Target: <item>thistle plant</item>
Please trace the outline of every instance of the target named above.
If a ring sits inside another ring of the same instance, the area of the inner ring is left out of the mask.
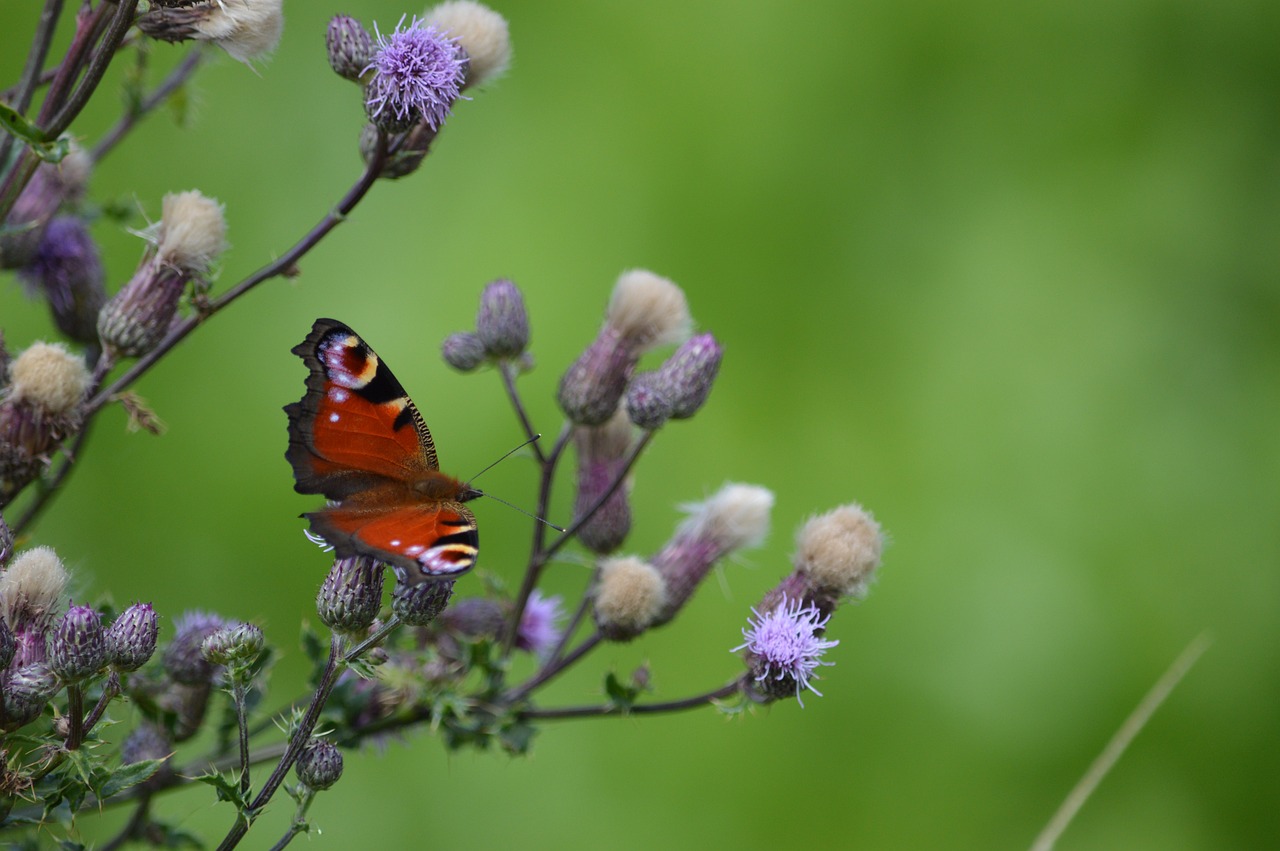
[[[417,575],[367,552],[337,552],[316,593],[316,620],[302,635],[315,687],[281,710],[261,703],[280,638],[230,612],[157,613],[147,601],[123,609],[85,602],[55,551],[26,543],[74,465],[89,463],[88,427],[107,406],[121,403],[135,423],[154,430],[155,418],[129,390],[190,334],[261,284],[286,274],[346,219],[380,180],[405,179],[420,168],[459,104],[508,67],[511,49],[505,20],[476,2],[451,0],[386,30],[343,15],[332,19],[321,44],[335,73],[356,85],[368,123],[350,130],[363,162],[352,185],[289,250],[234,285],[217,279],[232,226],[254,226],[251,211],[231,210],[196,189],[167,194],[155,224],[135,229],[144,239],[134,274],[125,282],[108,281],[87,224],[86,175],[220,49],[242,63],[259,63],[278,41],[283,25],[280,0],[99,0],[81,5],[65,56],[48,62],[63,4],[47,0],[21,77],[6,93],[0,154],[0,260],[50,312],[65,341],[29,341],[12,357],[0,336],[0,502],[12,522],[0,521],[0,743],[5,755],[0,801],[4,836],[74,830],[73,819],[120,806],[132,814],[108,848],[136,840],[182,843],[184,836],[150,811],[156,795],[202,782],[228,808],[220,849],[238,846],[283,787],[297,807],[277,849],[310,830],[313,801],[340,784],[345,752],[413,727],[435,731],[447,747],[526,753],[541,722],[576,717],[674,712],[703,707],[732,712],[817,691],[831,620],[844,605],[863,598],[880,562],[884,536],[869,513],[852,503],[816,516],[799,530],[793,567],[757,605],[741,612],[744,627],[708,656],[709,685],[697,694],[657,698],[649,671],[625,681],[606,672],[600,703],[561,706],[545,700],[549,684],[603,643],[636,641],[675,622],[715,567],[764,542],[775,498],[763,485],[732,483],[683,508],[685,518],[654,553],[632,552],[632,483],[645,475],[641,456],[665,428],[683,429],[711,399],[726,351],[713,332],[695,334],[689,299],[676,283],[644,268],[622,272],[605,304],[603,324],[573,363],[543,383],[531,355],[536,323],[516,282],[499,279],[480,289],[475,328],[441,337],[444,363],[477,377],[493,375],[527,438],[537,474],[534,512],[548,518],[555,492],[571,492],[573,513],[566,528],[537,524],[522,572],[481,567],[470,575]],[[73,146],[70,129],[114,56],[147,50],[156,39],[188,52],[152,90],[130,92],[128,111],[99,139]],[[528,391],[557,398],[564,420],[545,446],[525,400]],[[579,572],[577,595],[552,595],[544,581],[551,570]],[[643,357],[665,355],[655,368],[638,372]],[[249,772],[257,764],[271,769],[259,784]],[[449,562],[424,562],[439,574]]]

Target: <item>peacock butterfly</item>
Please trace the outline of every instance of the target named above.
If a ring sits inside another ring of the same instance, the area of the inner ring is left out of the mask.
[[[440,471],[434,443],[425,421],[396,378],[363,339],[340,321],[318,318],[306,339],[292,350],[309,368],[304,397],[284,409],[288,417],[289,446],[285,456],[293,468],[297,493],[324,495],[331,502],[323,509],[301,515],[309,520],[312,532],[333,546],[339,557],[365,555],[392,565],[408,584],[459,575],[475,565],[479,542],[475,517],[464,503],[483,494]]]

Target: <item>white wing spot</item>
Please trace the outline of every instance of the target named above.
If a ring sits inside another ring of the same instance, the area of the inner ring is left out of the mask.
[[[335,413],[331,413],[329,416],[329,421],[334,423],[338,422],[340,418],[339,414]]]
[[[398,539],[394,539],[389,542],[391,547],[398,547],[401,545],[401,541]]]
[[[410,546],[405,550],[406,554],[415,557],[426,548],[422,545],[415,545]]]
[[[350,395],[348,391],[338,387],[332,387],[329,392],[329,399],[335,403],[339,404],[344,403],[349,399]]]

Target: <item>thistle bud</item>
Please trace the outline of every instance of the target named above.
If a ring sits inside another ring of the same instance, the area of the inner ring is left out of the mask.
[[[336,745],[326,739],[312,738],[299,755],[295,767],[296,776],[305,785],[316,792],[328,789],[340,779],[343,769],[343,757]]]
[[[447,337],[442,345],[442,356],[446,363],[453,368],[461,372],[471,372],[485,362],[485,346],[477,334],[469,332],[458,332]]]
[[[192,686],[206,685],[212,681],[216,671],[214,665],[203,656],[202,647],[205,640],[227,624],[223,619],[215,615],[197,611],[185,613],[177,622],[175,635],[164,652],[163,663],[165,670],[176,683]]]
[[[143,782],[142,788],[152,790],[162,788],[173,777],[174,772],[167,759],[174,753],[173,744],[163,730],[155,725],[144,721],[131,731],[121,745],[121,764],[126,765],[149,760],[166,760],[164,764],[147,780]]]
[[[317,596],[317,610],[321,621],[332,629],[349,633],[361,633],[367,631],[376,618],[382,601],[384,567],[379,561],[363,556],[336,559]]]
[[[16,269],[29,265],[36,257],[47,226],[64,202],[74,203],[78,201],[87,183],[91,166],[89,157],[79,147],[74,147],[60,163],[42,163],[36,170],[4,220],[0,235],[0,268]]]
[[[374,42],[367,30],[354,18],[344,15],[337,15],[330,20],[326,33],[326,45],[330,67],[338,74],[347,80],[359,81],[371,62],[374,52]]]
[[[627,414],[635,425],[648,431],[653,431],[661,427],[672,415],[673,405],[663,381],[657,372],[636,373],[628,388],[626,399]]]
[[[211,2],[170,6],[154,3],[133,21],[147,37],[173,43],[191,40],[205,41],[217,45],[238,61],[248,64],[251,60],[263,58],[275,48],[279,41],[283,26],[282,0],[218,0]]]
[[[61,682],[68,684],[81,682],[95,674],[107,664],[107,652],[105,634],[99,613],[91,607],[72,605],[52,633],[48,643],[48,666]]]
[[[150,659],[156,649],[158,630],[157,616],[150,603],[138,603],[132,605],[116,618],[106,633],[106,641],[108,661],[117,671],[130,672],[138,669]]]
[[[60,607],[60,597],[68,581],[68,576],[54,550],[48,547],[37,547],[19,554],[0,576],[0,614],[13,634],[16,647],[12,665],[19,667],[47,661],[46,636],[51,629]]]
[[[602,634],[611,641],[628,641],[642,633],[655,623],[667,602],[666,583],[656,568],[636,557],[629,556],[607,559],[601,563],[600,574],[594,593],[594,619]]]
[[[61,216],[52,220],[43,235],[31,263],[19,270],[19,276],[31,292],[40,294],[46,300],[58,328],[65,335],[78,342],[97,344],[97,316],[106,299],[104,286],[105,274],[97,247],[82,219],[75,216]]]
[[[421,122],[412,126],[397,137],[397,141],[393,148],[387,155],[378,176],[385,179],[395,180],[413,173],[418,169],[428,153],[438,131],[427,124]],[[385,140],[379,141],[379,127],[369,122],[362,130],[360,138],[360,155],[367,166],[373,161],[378,144],[385,144]]]
[[[736,550],[759,545],[767,534],[769,526],[769,516],[774,500],[773,493],[762,487],[738,484],[727,484],[708,500],[682,507],[690,515],[680,526],[673,537],[651,561],[666,581],[667,600],[656,623],[669,622],[690,598],[716,561]]]
[[[489,356],[496,358],[507,358],[519,356],[528,345],[530,337],[529,317],[520,291],[511,280],[501,279],[488,284],[482,293],[476,326],[478,336]]]
[[[103,307],[98,319],[98,331],[103,343],[121,356],[138,357],[150,351],[165,337],[176,314],[180,298],[189,282],[194,282],[198,290],[206,286],[210,269],[225,248],[225,222],[221,205],[195,190],[164,196],[162,221],[154,233],[154,248],[147,251],[132,279]]]
[[[672,408],[670,416],[674,419],[690,418],[706,401],[719,368],[723,351],[712,335],[707,333],[693,337],[684,343],[663,365],[658,372],[658,379],[667,397],[671,400]]]
[[[58,681],[51,670],[42,661],[33,664],[17,666],[10,671],[3,684],[4,731],[12,731],[36,719],[59,689]]]
[[[466,638],[493,638],[498,635],[505,622],[505,613],[502,605],[494,600],[482,597],[471,597],[456,601],[441,613],[437,623],[444,629]]]
[[[427,10],[425,22],[448,36],[455,38],[466,53],[469,61],[463,88],[480,86],[500,76],[510,64],[511,50],[507,21],[498,13],[479,3],[468,0],[450,0]]]
[[[455,580],[433,580],[410,585],[397,581],[392,596],[392,610],[403,623],[412,626],[425,626],[431,623],[446,607],[453,592]]]
[[[632,441],[632,426],[625,413],[619,409],[607,423],[598,427],[579,426],[574,429],[574,439],[578,457],[577,490],[575,501],[575,518],[583,517],[625,470],[627,453]],[[596,553],[606,554],[620,547],[631,529],[632,521],[629,497],[629,482],[623,482],[579,530],[578,535],[584,546]]]
[[[265,639],[261,629],[255,625],[246,623],[239,623],[222,627],[205,638],[201,645],[201,655],[213,665],[239,668],[251,665],[260,657],[265,645]]]
[[[598,425],[609,419],[617,409],[639,357],[656,346],[681,339],[687,332],[690,321],[685,295],[674,283],[645,270],[632,270],[620,276],[610,301],[605,324],[595,340],[565,373],[560,382],[558,400],[562,409],[573,422],[583,425]]]

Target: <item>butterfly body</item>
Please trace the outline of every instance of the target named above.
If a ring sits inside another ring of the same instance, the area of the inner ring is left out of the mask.
[[[426,423],[393,374],[366,343],[346,325],[331,319],[318,319],[306,339],[292,350],[309,366],[304,398],[284,408],[289,418],[289,446],[286,456],[294,470],[296,492],[324,495],[331,503],[321,510],[305,514],[313,531],[334,547],[340,557],[367,555],[394,566],[406,582],[414,583],[458,575],[474,566],[479,544],[475,517],[464,504],[482,493],[440,471],[435,446]]]

